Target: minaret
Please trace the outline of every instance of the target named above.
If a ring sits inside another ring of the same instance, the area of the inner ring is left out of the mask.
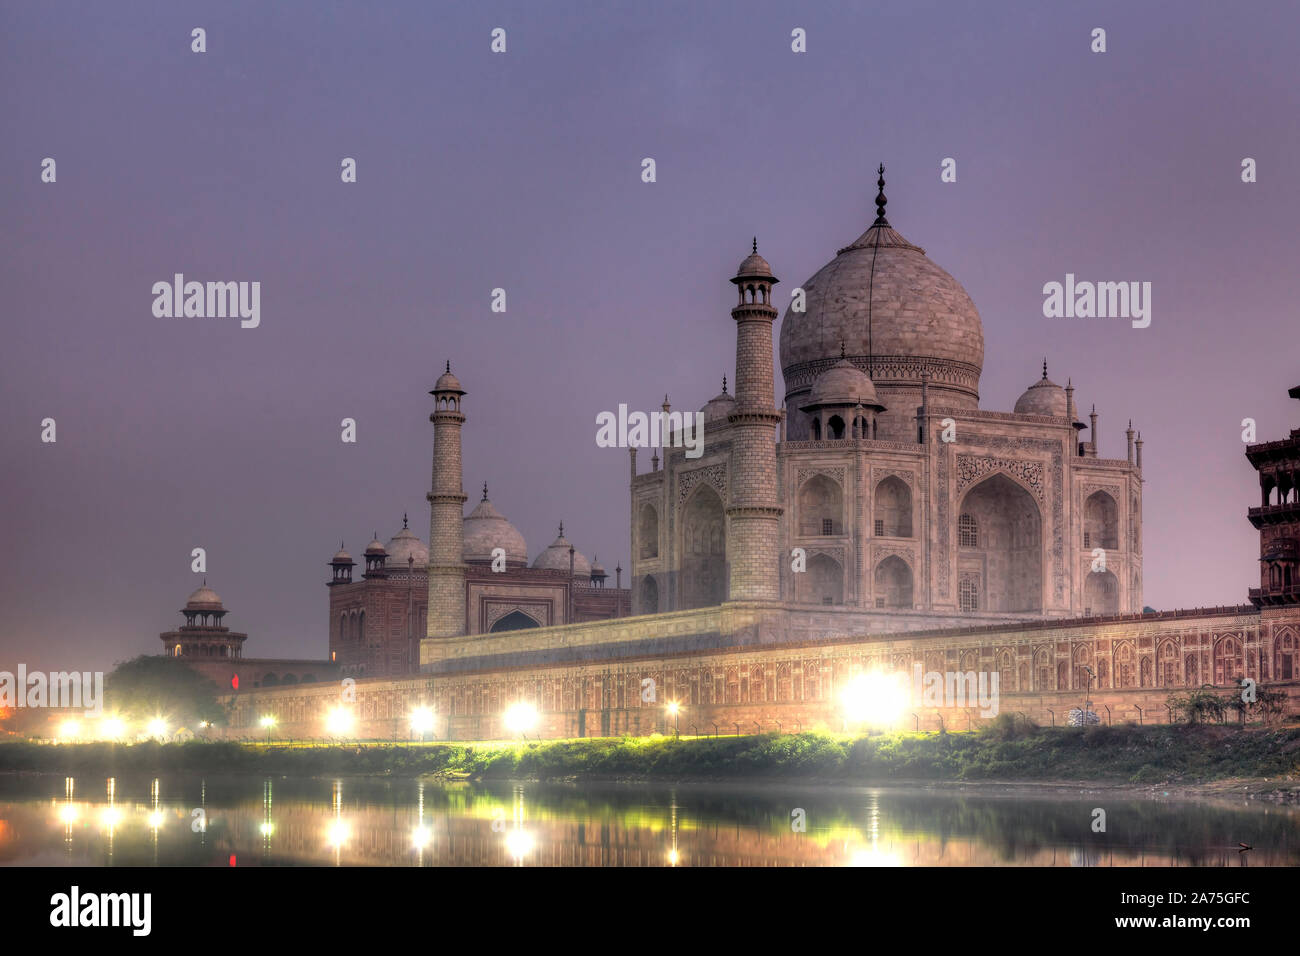
[[[774,403],[773,354],[773,323],[778,313],[771,303],[771,288],[779,280],[772,274],[769,264],[757,252],[755,238],[751,254],[741,264],[733,281],[738,291],[738,303],[731,313],[737,328],[735,407],[727,419],[735,431],[731,456],[731,482],[727,552],[730,569],[729,601],[777,601],[780,597],[779,548],[780,508],[778,494],[775,430],[782,418]]]
[[[1127,447],[1127,459],[1130,464],[1134,463],[1134,433],[1131,418],[1126,431]]]
[[[465,564],[463,558],[463,505],[467,498],[462,487],[461,428],[466,418],[461,412],[461,402],[464,391],[450,369],[448,361],[445,373],[439,378],[430,394],[435,397],[435,411],[429,416],[434,428],[434,440],[431,490],[426,496],[431,509],[428,575],[427,639],[463,635],[466,630]]]
[[[1097,423],[1098,417],[1095,407],[1093,403],[1090,415],[1090,437],[1092,448],[1092,457],[1099,457],[1099,447],[1097,431]]]

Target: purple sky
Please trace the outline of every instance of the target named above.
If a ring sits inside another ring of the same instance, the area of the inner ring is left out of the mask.
[[[610,4],[7,3],[0,6],[0,200],[4,334],[0,357],[0,668],[98,668],[159,647],[198,578],[189,571],[192,547],[208,549],[208,581],[223,597],[250,656],[325,654],[327,561],[342,537],[356,557],[376,529],[386,541],[407,511],[427,538],[431,387],[448,356],[466,389],[465,480],[471,508],[483,481],[537,556],[560,522],[586,556],[628,566],[627,452],[595,447],[594,414],[604,409],[702,405],[734,367],[731,274],[754,236],[780,278],[777,304],[872,221],[875,164],[886,163],[890,222],[968,289],[985,322],[981,407],[1008,411],[1048,355],[1050,375],[1100,411],[1103,456],[1122,457],[1129,416],[1145,437],[1145,603],[1160,608],[1242,602],[1257,577],[1257,540],[1243,514],[1259,497],[1239,436],[1244,416],[1258,420],[1260,440],[1283,437],[1300,418],[1285,389],[1300,382],[1295,336],[1300,91],[1294,62],[1300,12],[1294,3],[1087,4],[747,3]],[[1045,320],[1041,287],[1069,271],[1081,279],[1153,282],[1153,324],[1142,331],[1119,319]],[[260,280],[262,327],[244,330],[235,319],[155,319],[150,286],[178,271],[198,280]],[[1109,53],[1088,52],[1092,27],[1107,28]],[[341,418],[358,419],[359,443],[339,442]],[[339,182],[343,156],[358,159],[359,183]],[[1259,183],[1240,183],[1240,160],[1258,160]],[[507,288],[509,312],[489,311],[490,289]],[[508,30],[508,53],[488,52],[494,26]],[[43,157],[57,159],[58,184],[38,181]],[[192,27],[206,27],[208,53],[189,52]],[[40,420],[57,419],[58,444],[40,443]],[[940,183],[939,162],[957,158],[958,183]],[[793,27],[808,30],[808,53],[789,52]],[[658,161],[658,183],[639,181],[644,156]]]

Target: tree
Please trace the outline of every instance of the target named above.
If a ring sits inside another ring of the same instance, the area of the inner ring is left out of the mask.
[[[225,722],[226,712],[217,700],[218,686],[180,660],[165,656],[143,655],[118,665],[105,679],[106,708],[134,721],[147,721],[161,715],[172,726],[192,726],[201,721],[220,723]]]

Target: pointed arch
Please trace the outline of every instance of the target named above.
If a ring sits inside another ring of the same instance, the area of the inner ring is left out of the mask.
[[[518,610],[513,610],[495,622],[488,631],[492,633],[535,628],[540,626],[537,621]]]
[[[682,509],[681,582],[681,609],[715,606],[726,600],[727,590],[727,571],[724,509],[722,500],[714,489],[706,484],[701,484],[695,490]]]
[[[1099,490],[1091,494],[1084,503],[1084,549],[1100,547],[1106,550],[1118,550],[1119,527],[1117,502],[1108,492]]]
[[[878,563],[874,571],[874,592],[876,608],[884,608],[909,609],[913,607],[913,576],[911,567],[898,555],[891,555]]]
[[[824,553],[816,553],[808,559],[806,571],[794,575],[796,601],[800,603],[828,605],[840,605],[844,603],[844,578],[843,569],[839,562]]]
[[[651,614],[659,612],[659,590],[656,580],[653,576],[646,576],[642,581],[640,589],[640,602],[639,613],[646,614]]]
[[[658,513],[653,504],[648,502],[643,504],[639,512],[638,527],[639,558],[643,560],[658,557],[659,551],[659,526]]]
[[[874,499],[875,530],[878,535],[894,537],[912,537],[912,497],[910,489],[899,477],[891,475],[885,478],[876,485]]]
[[[1044,567],[1041,511],[1032,493],[1001,471],[983,479],[966,493],[958,510],[958,535],[963,556],[978,557],[986,570],[983,582],[981,609],[1002,612],[1039,611],[1043,608]]]
[[[798,492],[799,534],[806,536],[840,535],[844,533],[844,516],[843,491],[840,484],[825,474],[815,474],[802,484]]]

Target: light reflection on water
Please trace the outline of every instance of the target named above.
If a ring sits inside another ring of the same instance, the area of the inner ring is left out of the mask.
[[[0,775],[0,864],[56,865],[741,866],[1223,866],[1300,865],[1300,811],[1268,805],[1124,797],[1102,792],[993,794],[951,790],[714,785],[467,783],[423,779],[149,776],[64,778],[52,775]],[[1095,807],[1106,812],[1106,833],[1092,832]],[[1240,842],[1255,847],[1248,853],[1237,852]]]

